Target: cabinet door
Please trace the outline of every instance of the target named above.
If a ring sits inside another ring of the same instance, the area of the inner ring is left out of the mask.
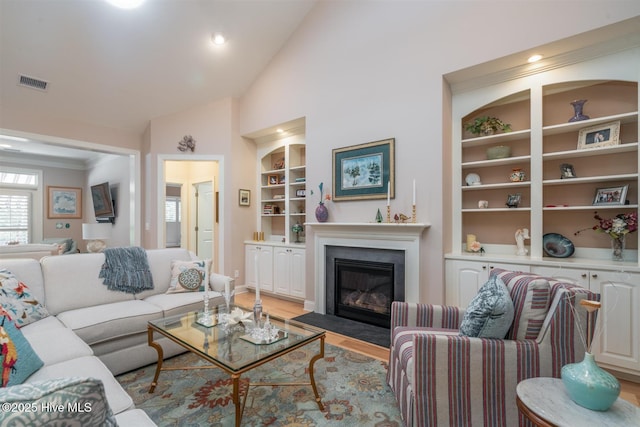
[[[290,261],[290,292],[291,296],[302,298],[306,298],[305,273],[305,268],[306,258],[304,249],[291,249],[290,256],[291,254]]]
[[[592,291],[600,293],[602,305],[599,315],[598,326],[596,330],[596,336],[592,346],[592,350],[598,362],[613,368],[640,375],[640,274],[636,273],[595,271],[591,271],[590,283]]]
[[[481,286],[488,280],[491,271],[495,268],[499,268],[512,271],[517,271],[530,272],[530,266],[526,265],[478,261],[448,260],[446,264],[446,275],[447,279],[446,292],[446,304],[461,307],[467,307],[469,303],[476,295]]]
[[[259,245],[249,245],[245,245],[245,283],[247,286],[255,288],[256,284],[256,256],[258,256],[260,275],[260,282],[261,290],[273,291],[273,254],[272,247]]]
[[[462,261],[457,260],[453,261],[447,261],[447,270],[446,305],[466,307],[471,300],[477,293],[479,289],[487,280],[489,276],[488,266],[486,262]]]
[[[273,271],[275,292],[280,294],[289,295],[290,293],[290,278],[291,260],[290,253],[291,249],[282,247],[274,247],[273,266]]]

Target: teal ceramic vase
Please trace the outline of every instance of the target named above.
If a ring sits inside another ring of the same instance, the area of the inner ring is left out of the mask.
[[[561,370],[561,378],[566,389],[571,399],[579,405],[588,409],[599,411],[606,411],[616,400],[620,393],[620,384],[616,378],[612,375],[598,366],[592,354],[587,352],[582,362],[564,365]]]

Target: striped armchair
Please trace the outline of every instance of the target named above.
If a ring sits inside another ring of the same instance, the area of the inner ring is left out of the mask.
[[[458,330],[464,315],[464,308],[411,303],[393,302],[391,312],[391,346],[387,381],[394,392],[406,426],[504,426],[527,425],[527,421],[519,414],[516,405],[516,385],[524,379],[542,376],[559,378],[562,365],[582,360],[585,350],[583,342],[585,331],[592,333],[595,325],[595,315],[589,314],[577,303],[582,299],[599,300],[599,295],[581,287],[528,273],[494,269],[491,274],[499,276],[507,286],[514,304],[514,318],[511,328],[504,339],[477,338],[460,336]]]

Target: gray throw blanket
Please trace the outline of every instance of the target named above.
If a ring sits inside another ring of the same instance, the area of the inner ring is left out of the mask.
[[[108,248],[104,250],[105,260],[98,277],[103,279],[103,283],[111,290],[119,291],[134,294],[154,288],[153,281],[148,262],[145,249],[139,247],[125,247],[121,248]]]

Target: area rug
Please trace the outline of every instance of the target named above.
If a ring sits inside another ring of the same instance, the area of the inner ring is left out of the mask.
[[[325,315],[311,312],[295,317],[294,320],[324,329],[333,332],[372,343],[386,348],[390,348],[390,329],[372,325],[333,315]]]
[[[400,414],[393,395],[386,383],[387,364],[351,351],[325,344],[325,357],[314,364],[316,382],[325,410],[320,412],[315,401],[312,389],[310,385],[253,387],[249,390],[241,426],[288,426],[305,427],[342,425],[349,426],[402,427]],[[235,409],[231,399],[232,387],[231,378],[220,369],[162,371],[155,392],[150,394],[148,390],[155,371],[155,364],[118,376],[118,380],[133,399],[136,407],[143,409],[158,426],[233,426],[235,421]],[[246,393],[248,381],[276,383],[308,382],[308,361],[319,352],[319,343],[312,343],[244,374],[241,378],[241,393]],[[190,352],[164,361],[164,366],[187,366],[206,365],[206,363]]]

